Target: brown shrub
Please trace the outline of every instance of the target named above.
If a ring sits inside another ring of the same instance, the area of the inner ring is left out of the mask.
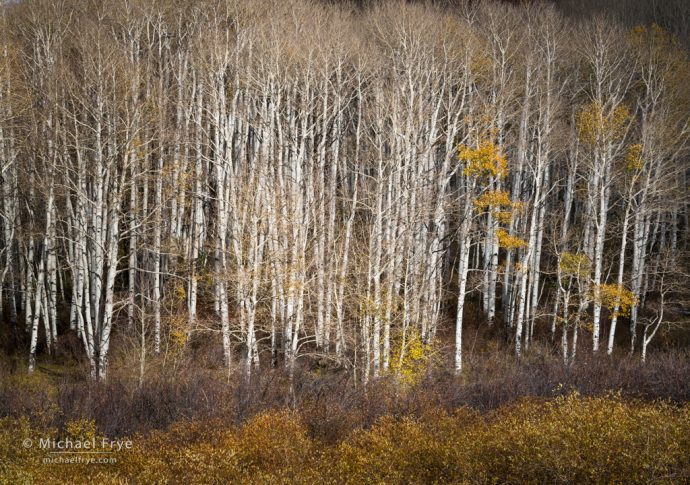
[[[360,429],[334,444],[326,444],[309,436],[308,428],[297,413],[286,411],[273,411],[257,415],[241,426],[226,426],[216,421],[187,421],[173,424],[168,430],[133,435],[134,448],[116,453],[117,463],[84,465],[44,464],[46,450],[22,447],[22,440],[48,436],[91,436],[96,432],[92,422],[69,423],[68,431],[32,427],[27,419],[6,418],[0,421],[0,481],[11,483],[36,482],[50,479],[68,483],[229,483],[633,483],[682,483],[690,471],[690,408],[657,402],[624,399],[616,395],[588,398],[574,394],[548,400],[524,399],[489,413],[481,414],[468,408],[461,408],[452,413],[436,408],[418,417],[383,416],[370,429]]]

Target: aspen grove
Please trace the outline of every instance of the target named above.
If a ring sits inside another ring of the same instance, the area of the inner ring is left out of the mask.
[[[658,24],[628,25],[603,15],[573,21],[547,3],[460,2],[449,7],[391,1],[358,6],[303,0],[130,0],[119,2],[29,0],[4,4],[0,26],[0,311],[15,333],[27,335],[26,364],[32,373],[38,357],[50,355],[67,332],[77,335],[93,379],[106,379],[110,351],[124,334],[138,342],[131,365],[145,374],[148,356],[189,348],[200,337],[213,339],[227,373],[247,378],[267,367],[283,367],[290,376],[303,361],[328,362],[351,371],[360,383],[403,371],[409,353],[423,354],[432,347],[447,349],[444,365],[457,375],[463,372],[463,328],[470,313],[480,313],[481,325],[500,327],[519,358],[539,339],[553,346],[568,367],[582,351],[646,357],[657,336],[687,307],[689,222],[690,65],[685,42]]]

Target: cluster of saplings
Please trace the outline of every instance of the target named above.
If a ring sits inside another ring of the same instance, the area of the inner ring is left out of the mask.
[[[555,341],[564,366],[573,366],[579,343],[596,353],[647,355],[648,346],[669,324],[681,322],[687,279],[690,102],[688,53],[673,35],[655,23],[629,27],[607,17],[573,19],[544,3],[459,2],[448,7],[389,1],[361,7],[309,1],[143,1],[112,2],[28,0],[3,4],[0,26],[0,304],[7,327],[25,340],[29,371],[69,333],[77,336],[92,377],[105,380],[111,343],[136,342],[128,366],[145,376],[152,355],[187,351],[198,335],[211,335],[229,372],[235,368],[247,376],[273,364],[294,373],[298,359],[313,356],[351,370],[359,382],[405,371],[406,362],[422,360],[442,339],[454,349],[446,366],[459,375],[463,369],[463,327],[471,301],[481,314],[482,325],[500,327],[518,358],[543,339]]]

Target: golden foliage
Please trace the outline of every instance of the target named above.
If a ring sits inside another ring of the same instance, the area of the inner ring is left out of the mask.
[[[629,35],[629,41],[634,53],[639,57],[648,59],[660,64],[669,64],[673,65],[682,60],[682,48],[677,38],[672,34],[661,27],[657,23],[652,23],[649,27],[640,25],[635,26]]]
[[[182,351],[188,342],[189,336],[187,325],[187,317],[183,314],[172,316],[171,317],[168,322],[169,330],[170,350],[174,353],[178,353]]]
[[[641,144],[632,144],[628,149],[625,159],[626,166],[626,170],[633,172],[641,170],[644,166],[644,162],[642,158],[642,154],[643,148]]]
[[[486,76],[490,75],[493,63],[491,57],[481,50],[476,50],[473,54],[470,60],[470,68],[471,72],[478,76]]]
[[[174,292],[176,299],[180,301],[186,299],[186,291],[184,285],[181,283],[179,283],[175,285]]]
[[[576,121],[578,134],[581,141],[591,148],[595,146],[603,140],[618,141],[625,135],[627,125],[631,117],[631,113],[626,106],[621,104],[609,113],[604,113],[604,108],[599,102],[593,102],[588,104],[578,113]]]
[[[509,210],[505,210],[507,211],[495,211],[494,215],[500,223],[507,224],[511,221],[513,213],[513,211]]]
[[[602,305],[607,308],[616,316],[629,316],[631,309],[637,305],[637,299],[633,293],[622,285],[612,284],[602,284],[598,286],[599,301]],[[616,305],[619,308],[616,310]]]
[[[511,200],[509,191],[495,190],[491,190],[483,193],[475,199],[474,204],[477,211],[482,212],[488,209],[500,224],[509,224],[515,212],[519,212],[524,208],[524,203]],[[508,249],[523,247],[527,244],[519,238],[514,236],[510,236],[507,232],[501,229],[497,234],[499,241],[499,245]]]
[[[589,275],[591,267],[591,262],[585,254],[578,253],[564,252],[561,256],[559,264],[560,270],[564,275],[571,276],[585,277]]]
[[[673,478],[684,476],[690,468],[690,406],[677,407],[664,402],[627,401],[616,395],[588,398],[573,394],[544,402],[529,398],[484,415],[465,407],[452,412],[429,408],[419,418],[384,416],[369,429],[356,431],[335,444],[327,444],[310,437],[309,430],[294,412],[274,411],[256,416],[240,427],[223,426],[219,423],[179,422],[166,430],[130,437],[134,447],[113,453],[117,463],[80,465],[42,463],[48,453],[37,446],[22,447],[23,440],[60,436],[57,430],[33,428],[27,419],[0,418],[0,483],[129,483],[135,479],[137,483],[623,483],[675,482]]]
[[[503,178],[507,173],[507,161],[498,148],[492,141],[484,141],[476,149],[461,144],[458,150],[460,160],[464,161],[466,165],[464,170],[464,174],[470,177],[496,177]]]
[[[523,248],[527,246],[527,242],[517,236],[511,235],[506,231],[502,229],[498,229],[496,234],[499,242],[499,246],[508,249],[516,249]]]
[[[418,383],[427,371],[432,357],[433,351],[431,345],[423,343],[421,338],[418,332],[414,331],[408,333],[404,349],[402,346],[402,338],[398,346],[393,349],[391,357],[391,370],[396,373],[402,382],[409,385]]]
[[[510,207],[512,203],[509,192],[498,190],[491,191],[488,191],[479,196],[474,202],[474,205],[479,209],[485,209],[491,207],[499,207],[503,206]]]
[[[452,482],[457,483],[643,483],[652,476],[664,476],[685,468],[690,460],[686,455],[690,440],[685,434],[690,416],[687,409],[677,410],[666,404],[627,403],[616,397],[587,399],[575,395],[545,403],[526,400],[485,417],[480,417],[464,408],[452,415],[437,413],[419,420],[385,418],[369,431],[359,433],[340,447],[342,472],[351,482],[410,483]]]
[[[83,419],[81,420],[71,421],[66,423],[65,427],[69,437],[82,440],[89,440],[96,437],[96,424],[94,420]]]

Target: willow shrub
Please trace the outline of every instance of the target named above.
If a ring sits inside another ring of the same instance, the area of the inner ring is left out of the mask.
[[[241,426],[228,428],[214,422],[177,423],[169,429],[131,437],[134,448],[115,453],[117,464],[65,465],[42,464],[47,451],[22,447],[22,440],[42,437],[93,436],[92,422],[70,423],[63,432],[53,429],[36,430],[30,427],[26,419],[0,419],[0,483],[38,483],[48,480],[67,483],[188,483],[417,483],[681,483],[690,477],[690,406],[678,407],[662,402],[629,401],[616,396],[589,398],[573,395],[548,401],[524,400],[484,415],[465,407],[451,414],[433,409],[418,418],[385,416],[369,429],[355,431],[336,444],[326,444],[313,438],[297,413],[276,411],[256,416]]]

